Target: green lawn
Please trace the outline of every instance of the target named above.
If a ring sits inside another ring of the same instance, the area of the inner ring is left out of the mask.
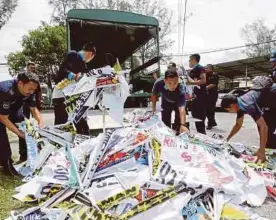
[[[9,216],[10,211],[14,210],[23,209],[27,208],[26,204],[14,199],[12,199],[12,194],[13,196],[16,192],[15,193],[15,188],[23,184],[23,182],[15,178],[6,176],[2,174],[2,168],[0,168],[0,219],[3,220]],[[8,131],[8,134],[10,141],[18,141],[18,138],[12,133]]]
[[[21,185],[23,183],[22,182],[12,177],[8,177],[2,174],[2,169],[0,172],[0,219],[3,220],[9,216],[10,211],[24,208],[24,210],[27,206],[23,203],[14,199],[12,199],[12,195],[16,194],[15,193],[15,188]]]

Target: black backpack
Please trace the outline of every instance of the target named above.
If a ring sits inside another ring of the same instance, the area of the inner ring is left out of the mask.
[[[252,86],[250,90],[262,91],[261,92],[261,93],[259,101],[259,105],[262,109],[266,110],[267,109],[276,109],[276,85],[274,86],[271,78],[266,76],[256,76],[252,81]]]

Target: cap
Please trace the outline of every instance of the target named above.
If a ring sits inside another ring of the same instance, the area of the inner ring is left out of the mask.
[[[178,77],[178,75],[177,71],[175,71],[167,70],[165,73],[165,78],[169,78]]]
[[[274,50],[271,54],[270,58],[270,62],[276,62],[276,50]]]

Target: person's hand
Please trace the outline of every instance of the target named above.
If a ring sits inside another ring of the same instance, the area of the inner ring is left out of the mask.
[[[39,128],[43,128],[45,125],[43,121],[42,121],[38,122],[38,124]]]
[[[81,73],[77,73],[75,76],[75,80],[78,81],[82,78],[82,74]]]
[[[183,125],[181,125],[180,128],[180,134],[183,133],[189,132],[189,129]]]
[[[262,163],[266,161],[265,149],[260,149],[253,155],[257,156],[257,158],[256,163],[261,162],[262,162]]]
[[[18,137],[24,139],[25,139],[25,134],[24,133],[20,131],[18,134]]]

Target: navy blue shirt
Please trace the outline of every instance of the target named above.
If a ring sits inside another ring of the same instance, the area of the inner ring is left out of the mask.
[[[201,79],[200,76],[205,73],[205,69],[199,64],[197,65],[189,72],[189,76],[194,80],[199,80]],[[207,94],[206,85],[207,84],[202,84],[204,85],[200,85],[200,88],[195,87],[194,91],[197,96],[203,95],[201,96],[203,96]]]
[[[259,103],[259,99],[261,95],[261,91],[252,90],[237,98],[238,102],[238,107],[239,105],[240,110],[237,115],[237,119],[245,115],[243,114],[249,114],[256,122],[263,114],[263,113],[258,103]]]
[[[209,94],[217,93],[218,91],[219,78],[217,73],[213,72],[213,73],[209,75],[208,73],[206,76],[207,86],[211,85],[211,84],[215,85],[215,87],[208,90]]]
[[[4,81],[0,82],[0,114],[3,115],[8,115],[12,117],[12,118],[22,116],[21,114],[23,113],[22,108],[23,102],[28,103],[26,104],[30,107],[36,107],[36,98],[34,94],[28,97],[21,95],[17,88],[17,80],[6,80],[8,81]]]
[[[175,91],[172,91],[168,90],[165,84],[164,79],[161,78],[156,81],[153,87],[152,93],[156,95],[161,94],[162,100],[162,106],[166,107],[166,104],[174,104],[178,106],[176,107],[184,107],[186,103],[185,96],[185,88],[183,84],[179,83]]]

